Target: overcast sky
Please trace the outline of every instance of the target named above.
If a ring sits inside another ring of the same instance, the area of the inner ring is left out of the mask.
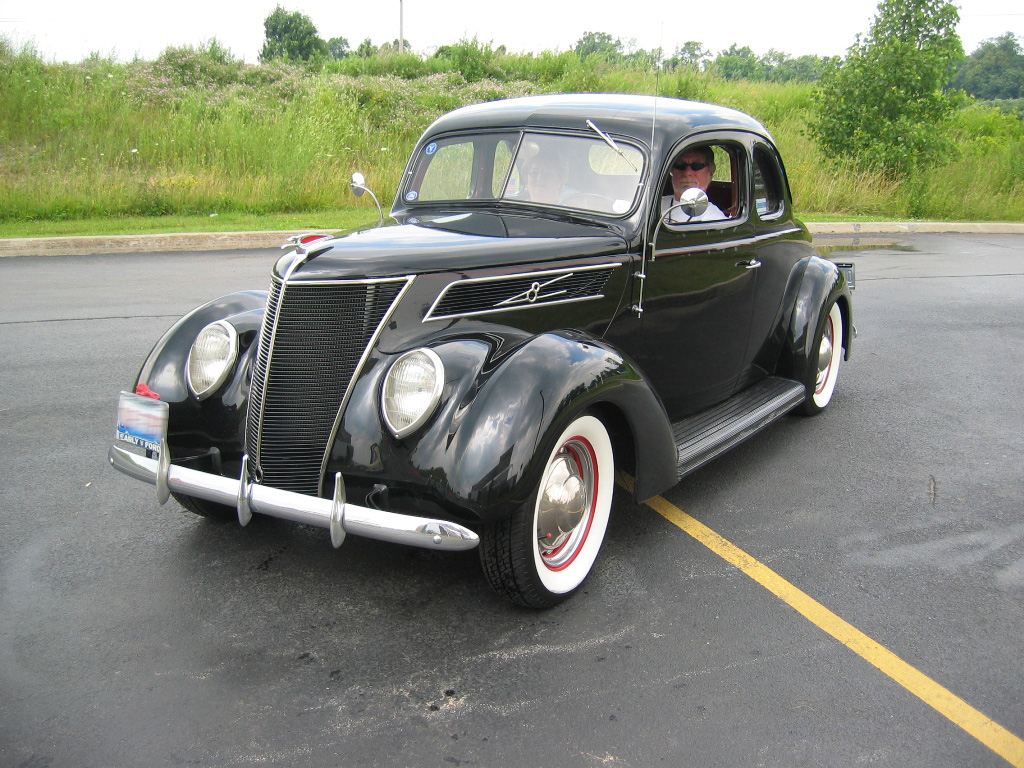
[[[587,31],[606,32],[637,48],[662,48],[669,54],[688,40],[697,40],[714,54],[735,43],[761,54],[773,49],[792,55],[843,55],[859,33],[867,32],[879,0],[731,0],[727,3],[654,0],[634,4],[620,0],[516,0],[500,3],[478,0],[249,0],[0,0],[0,33],[17,45],[32,42],[46,60],[77,62],[94,52],[124,60],[156,58],[167,46],[199,45],[213,37],[244,60],[255,63],[264,38],[263,20],[279,4],[289,11],[300,11],[311,18],[322,38],[345,37],[353,48],[368,37],[377,45],[398,39],[402,6],[405,37],[416,52],[430,54],[439,46],[465,39],[505,46],[511,52],[566,51]],[[1024,2],[1020,0],[961,0],[959,33],[968,54],[982,41],[1009,32],[1024,38]]]

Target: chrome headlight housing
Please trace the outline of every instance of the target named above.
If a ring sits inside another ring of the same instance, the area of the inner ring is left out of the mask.
[[[203,399],[211,394],[224,383],[237,358],[238,348],[238,336],[234,327],[229,323],[222,320],[210,324],[203,328],[194,341],[188,356],[187,369],[187,380],[190,389],[197,398]]]
[[[428,420],[439,402],[444,380],[444,368],[441,359],[430,349],[422,348],[405,353],[393,363],[385,378],[381,398],[382,414],[389,429],[395,437],[402,438],[414,432]]]

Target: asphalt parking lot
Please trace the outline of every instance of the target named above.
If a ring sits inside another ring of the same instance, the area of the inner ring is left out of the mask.
[[[830,410],[815,419],[788,417],[648,504],[633,504],[622,491],[597,569],[581,594],[545,613],[514,609],[489,593],[474,553],[446,555],[351,538],[335,551],[325,531],[267,519],[243,529],[209,523],[155,500],[152,488],[115,473],[105,464],[118,396],[160,334],[190,307],[232,290],[264,287],[277,250],[0,258],[0,730],[0,766],[520,766],[564,768],[591,766],[1024,766],[1024,483],[1020,372],[1024,369],[1024,236],[974,233],[832,240],[835,258],[857,264],[856,343]]]

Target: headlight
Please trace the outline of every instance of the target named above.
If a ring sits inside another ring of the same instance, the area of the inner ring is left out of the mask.
[[[213,392],[223,383],[236,360],[238,345],[237,333],[232,325],[224,321],[217,321],[207,326],[199,333],[190,350],[187,365],[187,378],[190,389],[199,399],[203,399]]]
[[[440,358],[431,350],[423,348],[406,353],[396,360],[386,376],[382,392],[382,413],[390,430],[397,438],[403,438],[422,426],[430,416],[439,401],[444,380],[444,369]]]

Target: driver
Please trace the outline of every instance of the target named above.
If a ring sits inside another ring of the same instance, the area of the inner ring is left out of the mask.
[[[686,150],[676,158],[670,171],[673,193],[662,198],[662,214],[680,202],[680,197],[686,189],[697,187],[706,192],[715,172],[714,154],[711,147],[700,147]],[[699,216],[689,217],[680,209],[673,210],[670,217],[671,223],[687,223],[720,220],[728,217],[713,203],[709,201],[707,209]]]

